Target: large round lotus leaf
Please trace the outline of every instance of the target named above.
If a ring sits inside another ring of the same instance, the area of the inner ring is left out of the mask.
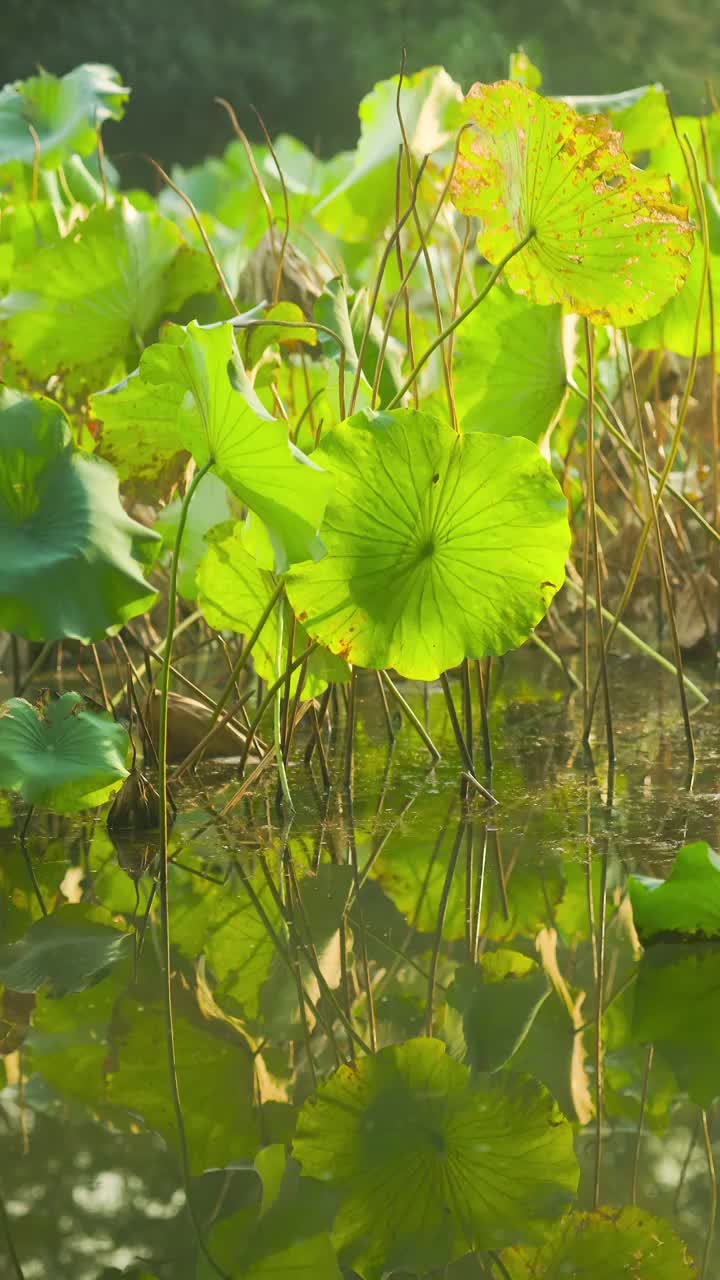
[[[664,880],[638,875],[630,875],[628,884],[635,926],[642,941],[659,934],[697,935],[701,937],[716,938],[720,936],[720,857],[704,842],[694,842],[678,850],[669,878]]]
[[[453,380],[456,406],[462,430],[487,432],[505,436],[520,435],[538,442],[558,413],[566,390],[567,380],[562,338],[562,320],[560,306],[537,306],[506,289],[497,286],[458,330],[454,349]]]
[[[8,84],[0,92],[0,166],[12,161],[33,164],[35,156],[35,142],[29,127],[34,127],[39,143],[39,162],[41,166],[57,168],[72,152],[86,155],[97,146],[96,127],[108,119],[121,119],[130,90],[121,84],[119,74],[111,67],[100,64],[83,64],[61,78],[43,71],[29,79]]]
[[[109,465],[74,449],[63,411],[52,401],[5,392],[0,396],[0,627],[38,641],[49,641],[68,636],[90,644],[151,606],[156,594],[144,579],[132,554],[133,542],[157,537],[127,516],[119,502],[117,478]]]
[[[203,329],[194,321],[185,328],[168,325],[164,341],[145,351],[138,372],[110,391],[93,398],[93,413],[103,422],[102,447],[125,475],[141,474],[146,480],[160,473],[170,458],[182,450],[190,451],[200,466],[213,458],[215,472],[262,523],[245,528],[244,539],[263,566],[284,570],[287,564],[321,554],[322,546],[316,534],[324,513],[329,477],[290,442],[286,426],[268,413],[249,384],[237,351],[232,324],[222,324]]]
[[[527,1077],[471,1077],[468,1069],[446,1055],[443,1043],[432,1039],[419,1039],[385,1049],[353,1066],[341,1067],[301,1111],[293,1151],[305,1174],[335,1186],[341,1198],[333,1238],[342,1259],[366,1277],[379,1277],[395,1268],[440,1266],[470,1250],[496,1247],[538,1238],[537,1220],[557,1217],[573,1197],[578,1179],[571,1129],[546,1090]]]
[[[549,1230],[545,1243],[539,1249],[517,1248],[502,1252],[503,1272],[511,1280],[590,1280],[688,1280],[697,1274],[686,1247],[666,1222],[641,1209],[629,1206],[621,1209],[602,1207],[590,1213],[571,1212]]]
[[[409,678],[432,679],[465,659],[501,654],[524,643],[562,583],[569,540],[566,501],[545,460],[528,440],[480,434],[456,435],[449,426],[410,409],[384,413],[361,412],[325,434],[313,458],[330,472],[335,483],[321,531],[328,554],[317,563],[298,566],[289,576],[288,595],[308,633],[351,662],[370,668],[394,668]]]
[[[547,100],[517,84],[506,82],[472,87],[465,102],[465,117],[474,127],[463,132],[453,187],[453,199],[460,212],[481,218],[478,246],[491,263],[497,263],[533,229],[535,238],[504,268],[510,286],[538,303],[561,303],[569,310],[588,316],[597,323],[628,324],[653,316],[678,289],[688,272],[692,235],[685,209],[671,203],[669,181],[648,177],[633,167],[621,148],[621,138],[602,117],[582,117],[562,102]]]
[[[153,212],[141,212],[124,200],[110,208],[98,207],[65,239],[42,250],[16,268],[10,283],[10,291],[0,302],[0,331],[13,361],[36,381],[46,381],[51,375],[60,374],[66,387],[75,393],[91,385],[100,386],[136,362],[143,343],[164,315],[172,314],[190,295],[213,288],[215,284],[207,258],[189,248],[176,225]]]
[[[22,698],[13,698],[0,706],[0,787],[19,791],[27,803],[63,813],[75,812],[102,804],[117,790],[128,773],[125,763],[130,744],[126,730],[105,713],[97,714],[85,711],[82,697],[76,693],[67,693],[58,699],[35,707]]]
[[[243,546],[243,525],[231,522],[216,526],[206,537],[207,548],[197,573],[198,603],[208,623],[217,630],[230,630],[248,637],[259,623],[277,585],[274,574],[260,568]],[[347,663],[321,648],[315,650],[308,661],[302,692],[304,698],[317,697],[327,686],[328,681],[343,682],[349,678]],[[253,664],[260,677],[270,683],[277,678],[278,616],[275,606],[253,648]],[[292,657],[300,657],[310,641],[302,624],[296,624]],[[283,632],[282,669],[287,661],[290,620],[286,615]],[[296,690],[299,674],[298,670],[291,676],[291,691]]]

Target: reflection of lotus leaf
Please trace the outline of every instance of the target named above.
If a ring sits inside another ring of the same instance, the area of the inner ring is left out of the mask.
[[[0,948],[0,980],[10,989],[20,992],[36,992],[46,984],[55,997],[84,990],[103,978],[113,966],[124,957],[131,935],[99,923],[91,917],[95,909],[85,904],[67,904],[34,923],[23,937],[16,942]]]
[[[652,316],[677,292],[688,272],[692,235],[685,208],[671,204],[669,181],[650,177],[633,168],[621,148],[621,135],[612,131],[602,116],[581,117],[564,103],[548,100],[518,84],[503,82],[491,85],[477,84],[468,92],[464,115],[473,127],[463,133],[453,187],[453,199],[460,212],[482,219],[478,245],[490,262],[497,263],[533,230],[534,238],[508,263],[504,273],[512,288],[539,303],[558,302],[598,323],[629,324]]]
[[[504,1273],[511,1280],[571,1280],[571,1276],[584,1280],[618,1280],[622,1277],[633,1280],[690,1280],[696,1273],[684,1244],[671,1230],[668,1224],[643,1210],[629,1206],[622,1209],[603,1207],[591,1213],[571,1212],[549,1230],[547,1239],[540,1249],[521,1248],[504,1251],[502,1257]]]
[[[629,889],[635,926],[641,939],[646,940],[657,934],[672,933],[710,937],[720,936],[720,858],[705,842],[696,842],[685,846],[678,851],[669,878],[665,881],[639,875],[629,876]]]
[[[128,772],[125,764],[129,743],[126,729],[106,714],[94,714],[83,709],[83,699],[79,694],[70,692],[44,706],[34,707],[24,699],[14,698],[0,706],[0,787],[18,790],[29,804],[43,806],[58,812],[73,812],[102,804],[118,788]]]
[[[537,1238],[537,1220],[557,1216],[574,1194],[578,1175],[570,1129],[547,1092],[528,1077],[471,1077],[467,1069],[446,1055],[444,1046],[437,1040],[419,1039],[385,1049],[352,1067],[341,1067],[301,1111],[293,1150],[305,1174],[335,1186],[342,1197],[333,1236],[341,1257],[367,1277],[378,1277],[392,1268],[442,1265],[469,1250]]]
[[[63,411],[49,400],[27,398],[8,391],[0,395],[0,561],[3,570],[0,591],[0,626],[34,640],[53,640],[68,636],[89,644],[151,606],[156,594],[145,581],[132,554],[133,540],[157,538],[126,515],[119,501],[117,477],[107,464],[74,450]]]
[[[360,412],[326,434],[313,457],[330,472],[335,483],[321,531],[328,552],[320,562],[299,566],[289,575],[288,592],[293,608],[311,636],[350,661],[371,668],[393,667],[410,678],[433,679],[465,658],[497,655],[524,643],[562,583],[569,542],[566,501],[548,465],[531,442],[483,434],[457,436],[449,426],[409,409],[386,413]]]

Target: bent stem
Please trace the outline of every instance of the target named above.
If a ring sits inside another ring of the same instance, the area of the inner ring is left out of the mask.
[[[488,294],[509,262],[522,251],[535,236],[535,229],[531,228],[521,240],[499,262],[489,277],[483,289],[437,336],[424,352],[394,397],[387,406],[387,411],[394,409],[400,404],[406,392],[410,389],[424,366],[434,353],[472,313]]]
[[[229,1279],[208,1252],[194,1206],[190,1189],[191,1174],[188,1150],[177,1075],[174,1036],[172,1002],[169,904],[168,887],[168,840],[169,836],[167,758],[168,700],[177,598],[177,581],[180,552],[190,504],[201,480],[214,464],[212,456],[195,474],[183,499],[172,557],[168,593],[168,614],[161,672],[160,692],[161,696],[158,736],[158,786],[160,806],[160,902],[162,945],[164,1014],[170,1086],[181,1158],[181,1168],[188,1209],[201,1251],[214,1272],[224,1280]]]

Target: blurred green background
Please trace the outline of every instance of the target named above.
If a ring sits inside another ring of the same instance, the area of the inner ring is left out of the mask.
[[[660,79],[672,92],[676,109],[695,113],[707,104],[706,81],[720,81],[720,0],[604,0],[600,3],[577,0],[452,0],[362,0],[358,5],[336,0],[95,0],[2,0],[0,7],[0,83],[30,75],[37,64],[59,74],[84,61],[105,61],[116,67],[134,91],[124,123],[108,127],[106,144],[110,153],[149,151],[164,163],[193,161],[222,148],[228,137],[227,117],[212,101],[215,94],[229,98],[250,135],[259,136],[250,103],[260,110],[271,132],[291,132],[324,155],[356,142],[358,101],[376,81],[398,72],[402,46],[406,46],[409,72],[440,63],[464,86],[505,75],[509,51],[521,44],[544,72],[544,88],[551,93],[603,93]]]

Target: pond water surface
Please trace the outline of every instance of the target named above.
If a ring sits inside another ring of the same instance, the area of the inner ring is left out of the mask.
[[[720,958],[711,947],[639,946],[625,887],[628,872],[666,876],[678,847],[695,838],[717,846],[720,817],[718,707],[714,697],[694,718],[699,763],[690,777],[673,680],[640,660],[616,660],[612,668],[618,761],[612,777],[600,745],[591,759],[581,748],[582,706],[539,655],[527,654],[495,673],[491,719],[495,807],[460,798],[458,758],[441,691],[402,686],[444,756],[433,768],[419,738],[404,724],[391,747],[374,682],[361,683],[352,792],[342,786],[342,742],[327,741],[331,790],[299,760],[289,770],[296,813],[284,822],[271,785],[217,817],[238,786],[232,764],[207,763],[178,791],[169,880],[173,1051],[171,1055],[163,979],[163,937],[152,842],[111,840],[102,813],[73,821],[35,815],[22,848],[18,806],[6,799],[0,812],[0,897],[3,955],[46,913],[69,931],[88,929],[91,942],[74,971],[54,971],[34,993],[4,989],[0,1011],[0,1177],[8,1239],[0,1221],[0,1275],[31,1280],[98,1280],[122,1274],[172,1280],[225,1276],[272,1280],[419,1274],[450,1277],[681,1277],[687,1275],[678,1233],[701,1275],[720,1275],[720,1251],[713,1241],[714,1173],[720,1135],[713,1108],[720,1060]]]

